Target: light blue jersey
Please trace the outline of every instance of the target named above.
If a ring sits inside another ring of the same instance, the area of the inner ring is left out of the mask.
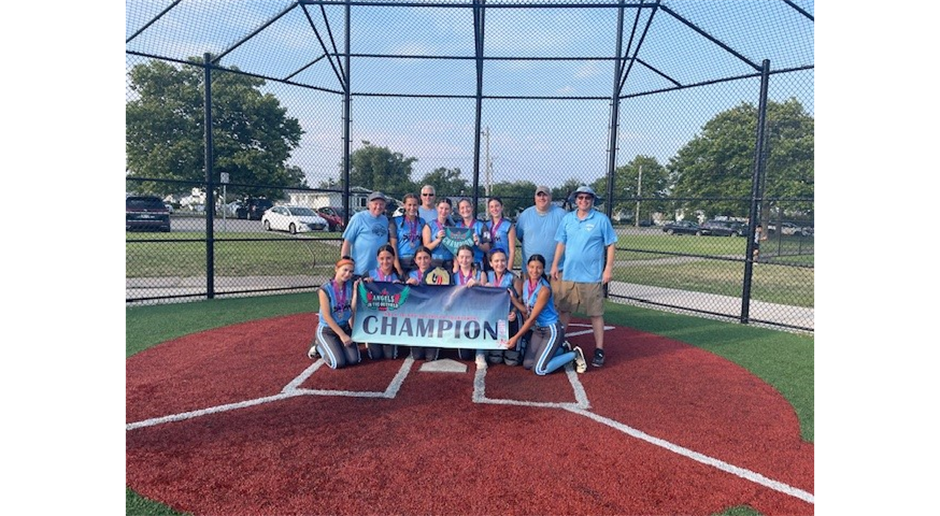
[[[479,242],[483,239],[484,226],[482,222],[478,220],[474,220],[469,226],[474,234],[477,235]],[[476,244],[472,245],[473,251],[473,262],[477,264],[482,264],[484,255],[483,251]],[[462,228],[468,227],[462,220],[458,220],[455,224],[455,227]]]
[[[441,242],[437,247],[432,250],[432,259],[444,261],[453,260],[454,256]],[[429,222],[428,223],[432,240],[435,238],[438,232],[446,227],[441,225],[439,221],[436,219]]]
[[[422,245],[423,233],[425,222],[423,218],[419,217],[414,220],[408,220],[403,214],[402,216],[394,217],[391,223],[397,240],[397,247],[396,252],[400,260],[409,259],[413,259],[417,248]]]
[[[484,225],[484,230],[488,236],[491,244],[491,252],[498,249],[503,250],[509,257],[509,232],[512,228],[512,223],[508,220],[504,218],[500,218],[498,224],[491,220],[487,221]]]
[[[533,287],[531,279],[525,278],[523,282],[522,300],[530,313],[535,305],[540,291],[544,288],[549,290],[550,297],[548,301],[536,318],[536,324],[540,327],[546,327],[554,324],[559,321],[559,317],[555,308],[554,297],[549,284],[544,278],[540,278]]]
[[[348,281],[343,285],[338,287],[335,280],[330,280],[319,288],[327,294],[329,301],[329,307],[320,306],[319,327],[329,327],[323,314],[325,310],[329,310],[330,314],[336,323],[341,327],[347,325],[352,316],[351,304],[353,295],[353,288],[352,281]]]

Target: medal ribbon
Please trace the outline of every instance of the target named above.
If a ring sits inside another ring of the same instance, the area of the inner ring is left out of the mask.
[[[490,233],[490,241],[495,243],[497,240],[496,235],[498,234],[498,230],[501,225],[504,221],[504,219],[500,218],[498,223],[491,224]]]

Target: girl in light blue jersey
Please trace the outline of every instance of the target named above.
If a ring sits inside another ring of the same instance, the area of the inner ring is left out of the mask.
[[[386,244],[378,248],[376,256],[379,266],[371,270],[368,275],[362,278],[362,281],[369,282],[385,282],[400,283],[399,275],[394,267],[395,261],[395,249],[391,244]],[[367,351],[370,359],[376,360],[397,358],[398,350],[398,345],[367,343]]]
[[[319,320],[313,345],[308,352],[310,359],[320,355],[330,368],[337,369],[358,363],[361,359],[358,344],[351,339],[351,324],[354,316],[353,303],[354,286],[352,279],[355,268],[353,260],[344,257],[336,263],[334,278],[320,287],[318,294],[319,300]]]
[[[458,286],[465,286],[470,287],[482,284],[482,273],[475,265],[473,261],[474,255],[474,249],[469,245],[464,244],[459,247],[457,253],[455,261],[455,270],[451,277],[451,285]],[[462,360],[472,360],[477,353],[474,349],[458,348],[458,357]]]
[[[432,263],[431,252],[427,247],[419,246],[415,253],[415,269],[409,272],[406,281],[407,285],[416,285],[435,284],[431,281]],[[439,348],[433,347],[411,346],[411,352],[412,358],[416,360],[423,360],[432,361],[437,359],[439,355]]]
[[[577,362],[578,373],[586,369],[586,364],[579,346],[568,352],[557,353],[564,339],[564,329],[560,323],[554,304],[552,289],[547,278],[544,274],[545,260],[539,253],[529,257],[527,265],[527,277],[522,281],[521,298],[526,314],[525,320],[518,332],[509,339],[508,348],[512,349],[517,345],[522,336],[531,331],[527,346],[524,352],[523,365],[526,369],[534,369],[537,375],[546,375],[573,361]]]
[[[508,260],[507,253],[502,249],[497,248],[489,253],[490,266],[491,270],[485,273],[485,286],[504,288],[509,292],[511,304],[508,316],[508,327],[510,337],[518,331],[520,317],[516,311],[524,308],[517,298],[520,284],[515,274],[508,269]],[[507,349],[487,350],[487,361],[491,364],[506,363],[506,365],[515,366],[521,363],[521,352],[524,347],[524,340],[514,349]]]

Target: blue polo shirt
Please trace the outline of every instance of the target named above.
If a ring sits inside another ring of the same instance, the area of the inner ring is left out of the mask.
[[[343,239],[351,243],[351,256],[355,263],[355,274],[362,276],[366,275],[373,269],[378,267],[376,254],[380,246],[389,243],[388,232],[389,221],[384,214],[374,218],[368,210],[354,214],[343,234]]]
[[[565,243],[564,272],[563,280],[586,283],[597,283],[602,281],[606,246],[616,243],[617,237],[607,216],[592,208],[585,220],[580,220],[577,215],[577,210],[567,213],[559,226],[554,238],[555,242]]]
[[[553,261],[556,247],[555,234],[567,212],[559,206],[551,205],[547,213],[543,215],[538,212],[535,206],[529,207],[521,213],[516,222],[516,235],[522,244],[522,270],[525,271],[528,258],[534,254],[541,254],[546,260],[546,272],[550,271]],[[560,259],[559,268],[563,270],[564,262]]]

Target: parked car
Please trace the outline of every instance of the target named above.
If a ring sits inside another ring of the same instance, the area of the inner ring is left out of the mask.
[[[747,233],[747,229],[745,225],[739,222],[733,221],[727,221],[709,220],[701,225],[702,235],[725,236],[729,236],[736,237],[745,235]]]
[[[223,205],[224,214],[228,217],[237,217],[237,213],[239,208],[243,206],[242,201],[236,200]]]
[[[171,230],[170,213],[163,201],[159,197],[151,196],[128,196],[126,199],[126,230],[147,230],[168,232]]]
[[[331,232],[340,231],[344,231],[344,219],[343,214],[345,213],[342,207],[322,207],[317,209],[318,215],[322,217],[327,221]]]
[[[790,236],[795,235],[804,235],[803,228],[793,223],[789,222],[780,222],[780,230],[782,234]],[[777,230],[777,225],[773,223],[769,223],[767,227],[769,233],[775,233]]]
[[[265,211],[272,207],[275,204],[270,200],[262,198],[249,198],[242,202],[240,206],[236,208],[236,217],[240,219],[261,220]]]
[[[686,220],[671,222],[665,224],[662,229],[666,234],[690,234],[699,235],[703,234],[700,225],[694,222]]]
[[[280,230],[287,231],[294,235],[299,232],[318,231],[325,231],[329,228],[326,220],[311,209],[307,207],[286,205],[288,206],[275,206],[268,209],[262,216],[262,224],[265,230],[269,231],[274,230]]]

